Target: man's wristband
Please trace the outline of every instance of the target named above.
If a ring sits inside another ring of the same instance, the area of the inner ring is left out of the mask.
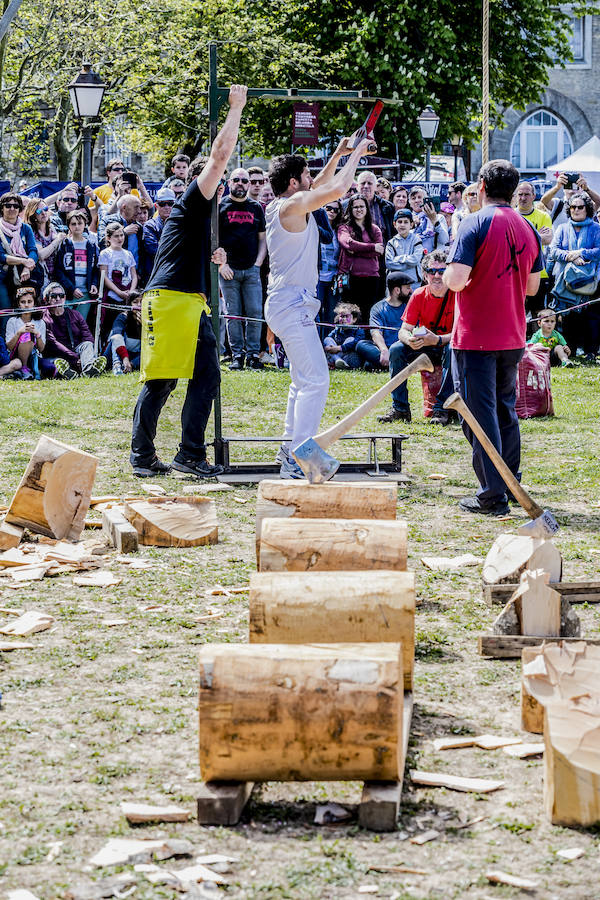
[[[443,340],[441,334],[438,338],[437,347],[441,347],[443,344]]]

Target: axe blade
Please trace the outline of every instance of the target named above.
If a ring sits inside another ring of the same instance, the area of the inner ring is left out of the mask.
[[[306,476],[309,483],[321,483],[330,480],[340,466],[340,462],[335,458],[328,454],[313,438],[309,438],[302,443],[292,454],[298,464]]]
[[[544,510],[542,514],[535,519],[528,522],[518,528],[518,532],[531,537],[550,538],[559,531],[559,526],[554,516],[550,510]]]

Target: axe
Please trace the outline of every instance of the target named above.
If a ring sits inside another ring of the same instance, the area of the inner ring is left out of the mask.
[[[444,409],[453,409],[466,421],[470,428],[481,444],[493,464],[509,489],[520,505],[528,514],[532,520],[519,528],[518,532],[532,537],[549,538],[558,531],[559,526],[554,516],[550,510],[543,510],[529,495],[511,471],[479,423],[458,393],[453,393],[444,404]]]
[[[341,463],[324,451],[344,435],[388,395],[413,374],[422,370],[433,371],[434,367],[427,354],[420,354],[417,358],[359,406],[333,426],[315,437],[306,440],[291,453],[310,483],[321,483],[331,479]]]

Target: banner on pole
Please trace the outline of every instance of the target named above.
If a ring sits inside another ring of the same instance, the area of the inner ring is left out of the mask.
[[[319,137],[319,103],[295,103],[293,107],[292,145],[296,146],[317,146]]]

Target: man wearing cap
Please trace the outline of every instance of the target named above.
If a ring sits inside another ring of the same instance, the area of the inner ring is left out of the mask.
[[[387,272],[402,272],[410,278],[412,291],[421,286],[421,262],[423,258],[423,247],[421,237],[412,230],[412,213],[410,209],[400,209],[394,213],[394,227],[397,234],[388,241],[385,251],[385,264]]]
[[[169,188],[162,188],[157,191],[155,206],[157,215],[144,224],[142,242],[144,250],[144,271],[142,275],[144,283],[148,280],[152,271],[154,261],[158,248],[160,237],[166,221],[170,215],[176,200],[174,192]]]
[[[401,272],[391,272],[387,279],[388,296],[374,304],[371,309],[369,323],[371,339],[358,342],[356,351],[361,359],[371,368],[388,368],[390,362],[389,353],[390,347],[398,340],[398,332],[402,325],[402,316],[412,291],[411,280],[409,276]]]

